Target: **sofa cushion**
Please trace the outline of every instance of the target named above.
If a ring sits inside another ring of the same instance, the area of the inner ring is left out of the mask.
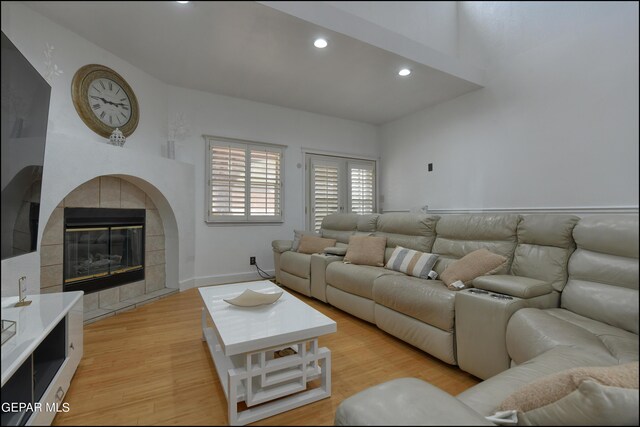
[[[483,247],[470,253],[449,265],[440,275],[440,279],[451,289],[451,285],[456,281],[460,280],[468,287],[475,278],[486,274],[489,275],[503,270],[508,260],[506,257],[493,253]]]
[[[384,266],[384,256],[386,244],[386,237],[364,236],[350,236],[349,243],[344,261],[354,264],[363,265],[377,266],[381,267]]]
[[[575,347],[583,351],[600,355],[601,358],[610,360],[611,364],[623,363],[638,360],[638,335],[626,331],[571,312],[563,309],[548,309],[524,308],[516,312],[511,318],[507,326],[506,339],[507,348],[509,355],[515,363],[523,363],[555,347],[563,345]]]
[[[336,239],[338,242],[347,243],[350,236],[354,234],[357,228],[357,224],[360,216],[356,214],[350,213],[348,214],[334,214],[325,216],[322,221],[320,230],[322,237]]]
[[[639,231],[638,214],[630,215],[621,215],[612,214],[608,215],[593,215],[582,218],[576,226],[573,233],[574,238],[579,247],[585,248],[596,252],[637,259],[639,258],[638,234]]]
[[[572,231],[579,220],[578,216],[557,214],[534,214],[532,215],[524,215],[517,228],[518,244],[515,250],[513,262],[511,268],[511,274],[541,280],[547,282],[557,291],[561,291],[567,282],[567,262],[575,247]]]
[[[447,393],[428,383],[416,378],[399,378],[369,388],[346,399],[337,407],[334,425],[431,425],[435,426],[452,425],[494,425]]]
[[[439,275],[454,261],[463,257],[469,253],[481,248],[485,248],[494,253],[506,257],[508,261],[498,274],[507,274],[517,242],[517,227],[521,217],[513,214],[462,214],[458,215],[446,215],[441,217],[436,224],[436,238],[431,252],[440,255],[434,269]]]
[[[401,275],[403,274],[386,269],[383,267],[378,267],[362,265],[346,264],[342,262],[333,262],[326,268],[326,281],[329,285],[349,293],[373,300],[373,283],[376,278],[388,274]]]
[[[377,223],[376,236],[383,236],[387,238],[387,246],[393,249],[397,245],[424,252],[430,252],[432,248],[435,237],[435,228],[439,217],[434,215],[407,213],[386,213],[379,216]]]
[[[603,367],[579,367],[563,371],[541,378],[526,385],[512,394],[500,404],[497,411],[516,411],[518,425],[638,425],[638,361],[626,364]]]
[[[310,271],[311,255],[290,251],[282,253],[280,260],[280,266],[281,270],[285,271],[295,276],[306,279],[310,278]]]
[[[359,215],[357,222],[357,232],[364,233],[372,233],[376,231],[378,219],[380,215],[378,214],[368,214],[364,215]]]
[[[570,258],[568,268],[569,278],[561,297],[561,306],[573,312],[626,330],[638,334],[639,330],[639,266],[638,259],[639,231],[637,215],[595,215],[582,218],[573,230],[577,248]]]
[[[586,352],[581,348],[566,346],[558,346],[528,361],[511,368],[496,375],[459,394],[458,399],[482,414],[486,416],[494,414],[498,406],[510,395],[527,384],[546,376],[571,368],[583,366],[610,366],[615,363],[608,357],[603,357],[602,353],[597,354]],[[484,357],[479,353],[477,357]]]
[[[454,312],[455,292],[450,290],[439,280],[428,280],[402,275],[381,276],[375,280],[373,288],[373,298],[376,303],[421,321],[445,331],[453,332],[454,324]]]
[[[300,244],[297,251],[300,253],[307,254],[322,253],[324,249],[330,247],[334,247],[336,243],[336,239],[331,239],[308,235],[304,235],[301,237]]]
[[[393,253],[387,262],[385,268],[404,273],[408,275],[425,279],[429,278],[428,274],[432,269],[437,259],[437,255],[426,253],[405,248],[397,245]]]

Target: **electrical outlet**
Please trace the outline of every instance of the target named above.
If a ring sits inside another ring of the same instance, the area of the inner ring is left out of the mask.
[[[255,256],[251,256],[250,259],[250,265],[254,265],[256,264],[256,260]]]

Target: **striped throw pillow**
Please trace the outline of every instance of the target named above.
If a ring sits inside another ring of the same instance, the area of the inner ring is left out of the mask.
[[[437,259],[438,255],[426,253],[397,246],[394,250],[390,258],[384,268],[401,272],[413,276],[425,279],[429,279],[428,275],[432,269]]]

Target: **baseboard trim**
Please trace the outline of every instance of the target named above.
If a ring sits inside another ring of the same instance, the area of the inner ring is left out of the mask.
[[[640,209],[636,206],[614,206],[612,207],[557,207],[535,208],[490,208],[448,209],[430,209],[425,213],[442,214],[455,214],[478,213],[515,213],[530,214],[534,213],[563,214],[587,215],[596,214],[638,214]],[[401,209],[397,210],[384,210],[383,213],[400,212],[410,212],[410,209]]]
[[[256,272],[246,272],[244,273],[236,273],[199,277],[195,278],[195,287],[226,284],[260,280],[265,280]],[[275,270],[263,270],[266,273],[273,276],[275,275]]]
[[[193,288],[195,285],[195,280],[194,278],[190,278],[190,279],[183,280],[179,282],[179,291],[181,292],[185,290]]]

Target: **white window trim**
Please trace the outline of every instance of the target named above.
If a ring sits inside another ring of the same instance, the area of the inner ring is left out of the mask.
[[[285,153],[287,145],[278,144],[210,135],[203,134],[205,153],[205,210],[204,214],[205,222],[209,225],[225,225],[280,224],[284,222],[284,171]],[[280,152],[280,216],[250,216],[248,212],[243,216],[214,216],[210,215],[211,198],[211,144],[216,141],[247,149],[246,153],[247,163],[245,187],[245,195],[248,201],[250,200],[250,179],[248,179],[250,172],[250,152],[251,148],[263,148],[267,147]]]

